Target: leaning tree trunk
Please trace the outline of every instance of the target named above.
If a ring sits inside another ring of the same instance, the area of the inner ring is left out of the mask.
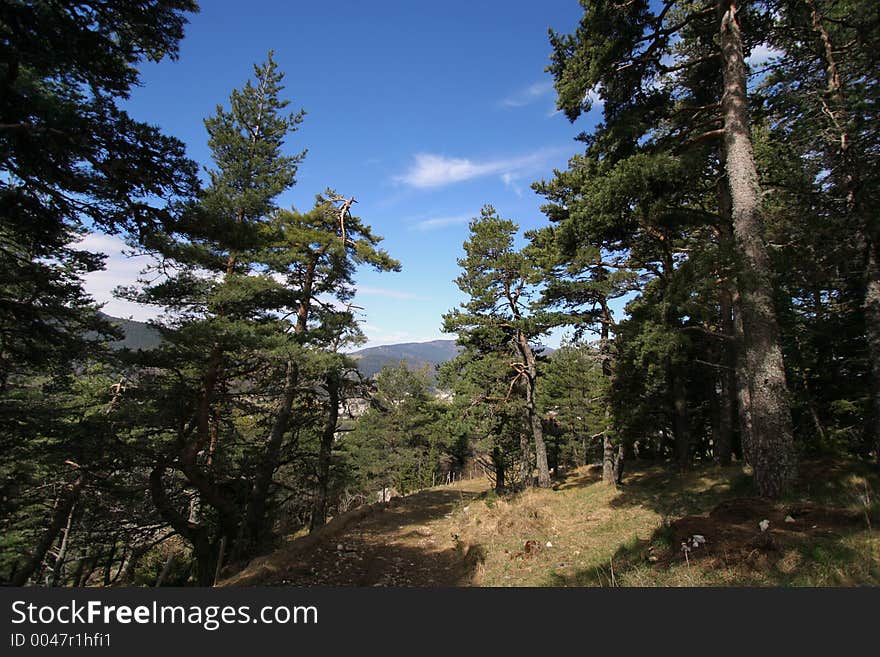
[[[47,553],[54,543],[58,535],[65,526],[80,495],[85,480],[81,473],[72,485],[68,486],[57,501],[54,510],[49,526],[41,537],[31,555],[23,566],[15,572],[10,581],[11,586],[24,586],[35,572],[39,569]]]
[[[339,394],[340,381],[336,372],[330,372],[326,380],[328,396],[328,413],[323,429],[320,443],[317,467],[317,486],[309,527],[310,533],[326,524],[331,460],[333,442],[337,428],[338,418]],[[385,488],[383,484],[383,497]]]
[[[257,468],[253,484],[250,492],[246,517],[246,524],[248,537],[241,549],[247,550],[258,547],[263,541],[267,532],[266,511],[272,479],[278,466],[283,440],[289,426],[298,379],[298,368],[293,360],[289,360],[286,365],[285,385],[283,394],[275,413],[275,417],[264,453]]]
[[[720,33],[724,88],[722,107],[724,130],[725,167],[731,195],[734,236],[739,257],[738,268],[744,337],[745,361],[748,377],[752,427],[751,453],[758,493],[766,497],[778,497],[786,491],[796,476],[796,461],[787,386],[776,315],[773,305],[770,262],[763,240],[759,211],[760,192],[750,136],[742,35],[737,16],[737,0],[723,0],[719,4],[721,19]]]
[[[167,466],[161,458],[151,471],[149,478],[151,497],[156,508],[164,520],[181,536],[191,544],[196,567],[195,572],[197,585],[205,587],[212,587],[217,561],[217,551],[206,527],[192,523],[179,512],[168,497],[163,480]]]
[[[72,528],[74,515],[76,508],[75,500],[68,514],[62,540],[58,550],[57,556],[52,567],[52,573],[51,580],[49,584],[50,587],[56,587],[62,582],[64,568],[66,561],[68,547],[70,543],[70,535]]]

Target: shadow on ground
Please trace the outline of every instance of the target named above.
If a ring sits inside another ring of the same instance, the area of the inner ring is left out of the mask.
[[[551,573],[548,586],[614,586],[624,584],[698,585],[734,583],[738,585],[880,585],[880,560],[877,548],[880,508],[872,495],[880,489],[877,475],[862,462],[805,461],[792,494],[775,503],[755,496],[751,478],[738,467],[724,468],[708,466],[684,473],[654,465],[631,472],[610,504],[612,508],[640,506],[661,514],[662,524],[649,539],[623,541],[608,562],[566,574]],[[559,487],[591,485],[594,477],[580,477]]]
[[[465,486],[432,488],[405,497],[356,509],[335,519],[318,532],[289,542],[271,554],[253,561],[244,570],[225,581],[223,585],[343,586],[393,586],[416,587],[463,586],[471,583],[475,570],[485,556],[481,547],[462,543],[456,535],[442,535],[442,520],[479,497],[483,489],[465,482]]]

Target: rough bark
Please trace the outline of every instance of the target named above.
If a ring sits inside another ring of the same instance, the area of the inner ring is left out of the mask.
[[[506,483],[506,471],[504,457],[499,445],[494,445],[492,453],[492,462],[495,473],[495,489],[497,493],[503,493]]]
[[[24,586],[35,572],[39,569],[47,553],[57,538],[62,529],[65,525],[78,499],[84,484],[84,477],[80,474],[72,485],[68,486],[57,499],[50,523],[41,537],[30,556],[22,567],[15,572],[10,581],[11,586]]]
[[[610,484],[615,484],[616,480],[616,474],[618,463],[618,452],[610,436],[606,434],[603,438],[603,473],[602,477],[603,483]]]
[[[731,195],[733,225],[738,257],[738,275],[741,298],[745,364],[747,369],[752,429],[751,452],[757,490],[762,497],[778,497],[786,491],[796,476],[796,461],[787,386],[776,315],[773,305],[769,258],[763,241],[759,210],[760,191],[750,136],[742,35],[735,0],[722,0],[719,4],[721,17],[720,33],[724,88],[723,104],[725,167]]]
[[[317,465],[317,487],[310,522],[310,533],[326,524],[327,515],[328,496],[332,448],[338,421],[339,392],[341,382],[336,372],[329,372],[326,378],[326,387],[328,395],[328,406],[327,415],[322,432]]]

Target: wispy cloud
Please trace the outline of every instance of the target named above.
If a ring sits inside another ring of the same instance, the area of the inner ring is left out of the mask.
[[[471,218],[467,215],[452,216],[431,218],[419,221],[411,226],[411,230],[428,231],[440,229],[445,227],[467,223]]]
[[[400,300],[408,300],[419,299],[418,295],[407,292],[382,288],[366,286],[357,286],[357,294],[368,296],[376,296]]]
[[[414,163],[406,173],[394,177],[395,181],[417,188],[423,189],[440,187],[489,175],[509,176],[520,176],[532,171],[542,169],[550,158],[560,154],[565,149],[555,148],[544,148],[525,155],[512,157],[483,160],[476,160],[465,158],[456,158],[427,153],[422,153],[414,155]]]
[[[499,101],[498,105],[503,108],[516,108],[526,106],[548,94],[553,89],[553,84],[549,81],[533,83],[514,94]]]

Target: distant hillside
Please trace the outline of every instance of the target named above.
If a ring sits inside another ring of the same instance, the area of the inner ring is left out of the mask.
[[[436,340],[430,342],[387,345],[362,349],[351,354],[358,362],[358,368],[362,375],[369,377],[379,372],[386,365],[397,365],[401,360],[405,362],[410,369],[419,369],[428,365],[433,372],[434,366],[452,359],[459,353],[460,347],[456,345],[455,340]]]
[[[114,349],[149,350],[158,347],[161,343],[161,336],[158,330],[146,323],[137,321],[113,317],[102,313],[103,317],[112,324],[122,329],[126,336],[121,340],[112,342],[110,346]]]

